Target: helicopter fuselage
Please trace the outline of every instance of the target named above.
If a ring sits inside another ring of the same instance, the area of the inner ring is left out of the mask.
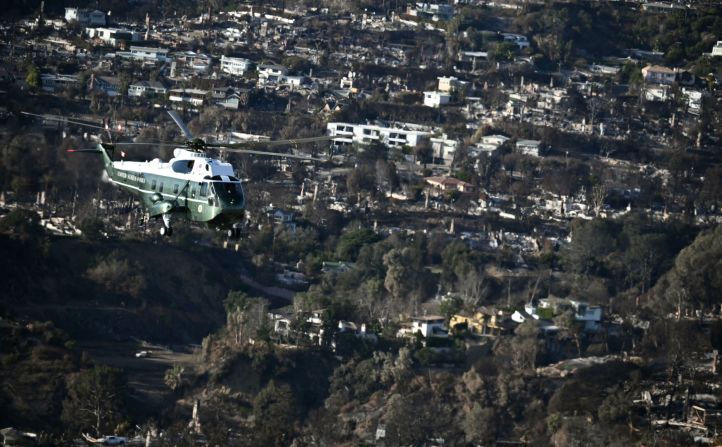
[[[245,206],[245,198],[240,180],[236,178],[230,164],[209,157],[204,153],[179,148],[174,151],[174,157],[166,163],[157,158],[146,162],[122,161],[113,161],[105,147],[99,144],[99,149],[103,154],[105,169],[111,182],[139,197],[143,206],[151,217],[162,217],[168,222],[171,214],[182,215],[192,221],[204,222],[217,227],[229,227],[243,218]]]

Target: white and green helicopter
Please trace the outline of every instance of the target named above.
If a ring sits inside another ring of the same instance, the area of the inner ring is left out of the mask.
[[[104,168],[109,181],[137,196],[150,217],[162,219],[161,236],[172,235],[172,217],[181,216],[193,221],[205,223],[214,228],[225,230],[229,237],[239,237],[245,210],[245,197],[241,180],[236,177],[231,164],[209,156],[206,149],[211,148],[251,154],[324,161],[313,157],[283,153],[261,151],[253,148],[311,143],[327,141],[332,138],[324,136],[291,140],[257,141],[229,144],[208,143],[193,136],[176,111],[168,111],[187,139],[183,147],[175,147],[172,160],[164,162],[157,158],[144,162],[113,160],[116,146],[153,143],[99,143],[95,149],[68,150],[71,152],[99,153],[103,157]],[[23,112],[23,114],[69,123],[109,130],[104,128],[49,115],[39,115]]]

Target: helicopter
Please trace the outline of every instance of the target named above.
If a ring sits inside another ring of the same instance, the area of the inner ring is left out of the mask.
[[[286,145],[293,145],[329,141],[332,137],[324,136],[287,140],[257,141],[229,144],[207,143],[199,138],[195,138],[180,117],[175,111],[167,111],[187,140],[181,143],[160,143],[155,146],[182,146],[174,149],[172,158],[166,163],[157,158],[145,162],[114,160],[115,147],[149,143],[118,143],[98,142],[96,149],[68,149],[74,153],[96,153],[102,156],[104,169],[110,182],[140,198],[140,203],[150,217],[162,219],[162,225],[159,231],[161,236],[171,236],[173,232],[172,221],[174,216],[182,216],[191,221],[205,223],[210,227],[225,230],[228,237],[239,237],[245,212],[245,197],[241,180],[236,177],[231,164],[210,156],[206,149],[211,148],[232,152],[320,161],[324,160],[307,156],[274,152],[261,151],[253,148]],[[59,117],[21,112],[26,115],[102,129],[111,132],[107,127],[96,126]]]

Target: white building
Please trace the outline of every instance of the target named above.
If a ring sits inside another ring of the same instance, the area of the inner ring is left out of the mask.
[[[346,89],[353,89],[353,87],[354,81],[356,77],[356,73],[352,71],[349,71],[347,76],[342,77],[341,81],[340,82],[340,88],[345,90]]]
[[[537,140],[525,140],[521,139],[523,140],[518,140],[516,144],[516,148],[518,152],[527,155],[536,156],[536,157],[540,156],[540,151],[541,141]]]
[[[532,301],[526,304],[524,308],[524,312],[515,311],[511,319],[520,324],[530,317],[536,320],[545,319],[550,319],[561,314],[567,309],[571,309],[574,314],[575,321],[584,324],[583,330],[586,332],[597,332],[601,327],[603,313],[601,307],[566,298],[550,297]]]
[[[676,81],[676,70],[662,66],[652,65],[648,65],[642,69],[643,78],[647,83],[671,85]]]
[[[202,106],[208,95],[209,91],[205,90],[195,89],[173,89],[169,91],[169,101],[177,103],[189,103],[195,106]]]
[[[448,337],[448,330],[445,326],[445,317],[441,316],[424,316],[422,317],[416,317],[412,318],[411,334],[414,335],[420,333],[424,338],[433,337]]]
[[[491,153],[495,152],[498,148],[511,138],[501,135],[488,135],[482,137],[480,141],[476,145],[476,149],[482,152]]]
[[[460,62],[470,62],[483,61],[488,60],[488,52],[480,51],[460,51],[458,57]]]
[[[258,84],[261,86],[268,84],[278,84],[282,77],[286,75],[288,71],[285,67],[278,65],[259,65],[256,67],[258,74]]]
[[[231,57],[221,56],[221,71],[229,74],[241,76],[252,67],[252,61],[244,58]]]
[[[422,126],[406,124],[396,127],[392,127],[373,124],[356,124],[337,122],[331,122],[327,124],[327,134],[334,137],[334,144],[339,145],[356,143],[359,144],[369,144],[375,141],[380,142],[390,147],[400,147],[405,146],[414,147],[427,140],[430,134],[427,127]]]
[[[136,83],[129,85],[128,96],[133,97],[137,97],[157,95],[165,95],[168,91],[166,87],[161,83],[156,81],[141,81]]]
[[[451,95],[447,93],[440,92],[434,91],[428,91],[424,93],[424,100],[423,104],[428,107],[438,108],[449,103],[451,99]]]
[[[462,90],[466,88],[469,82],[462,81],[455,77],[447,77],[443,76],[438,78],[438,92],[450,93]]]
[[[169,50],[162,48],[147,47],[135,46],[130,46],[130,58],[137,60],[149,60],[155,62],[167,62],[171,60],[168,56]]]
[[[459,140],[449,139],[445,133],[440,137],[434,137],[430,138],[433,151],[433,157],[435,162],[441,161],[445,165],[450,165],[453,161],[457,149],[460,143]]]
[[[415,5],[409,5],[406,13],[412,16],[430,18],[432,21],[449,20],[455,15],[454,5],[444,4],[439,4],[423,2],[416,2]]]
[[[96,28],[86,28],[86,33],[90,39],[98,39],[107,44],[112,46],[116,46],[122,42],[141,41],[141,33],[120,28],[112,28],[98,27]]]
[[[717,41],[715,45],[712,49],[711,55],[714,56],[722,57],[722,41]]]
[[[79,8],[65,8],[65,19],[68,23],[77,22],[82,25],[101,26],[106,25],[106,16],[102,11]]]

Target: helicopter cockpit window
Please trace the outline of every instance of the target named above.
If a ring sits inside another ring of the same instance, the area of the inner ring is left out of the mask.
[[[204,182],[205,183],[201,183],[200,187],[200,191],[199,193],[201,197],[206,197],[208,194],[208,184]]]
[[[243,201],[243,193],[242,188],[240,183],[221,182],[217,182],[213,185],[215,190],[223,201],[235,205],[242,205]]]

